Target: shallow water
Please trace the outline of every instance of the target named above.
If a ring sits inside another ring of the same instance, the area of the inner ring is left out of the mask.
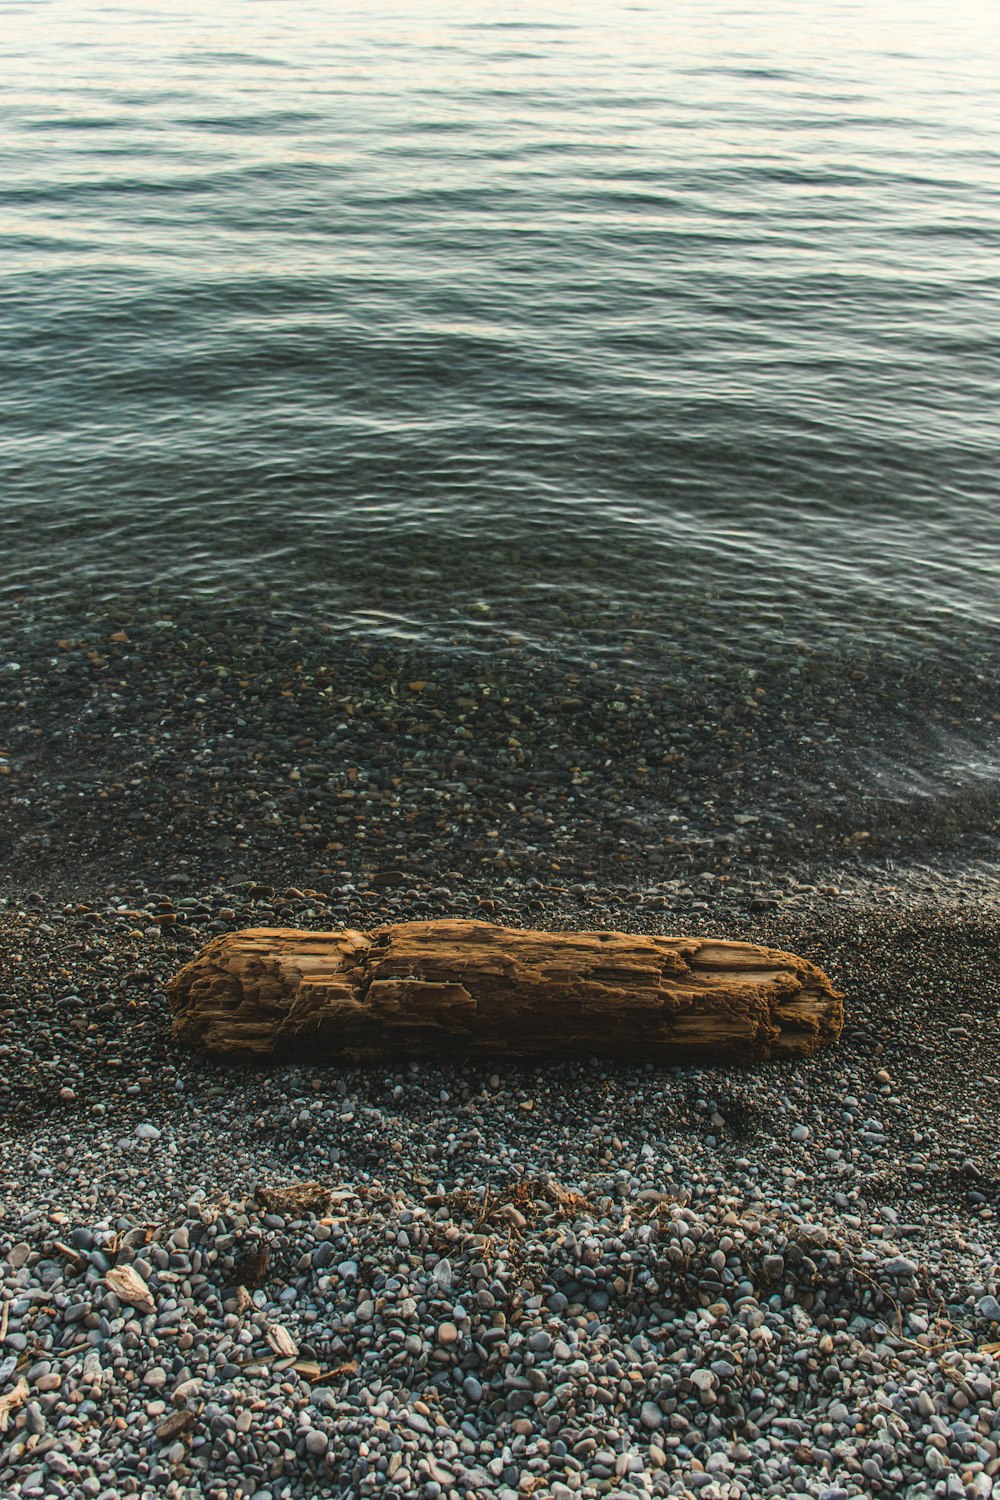
[[[519,650],[576,666],[596,660],[627,679],[676,677],[690,695],[808,674],[831,705],[857,705],[853,759],[848,718],[829,757],[890,797],[942,798],[980,831],[998,766],[993,716],[1000,603],[996,394],[1000,229],[999,12],[983,4],[874,3],[641,5],[551,4],[432,3],[143,5],[35,1],[7,7],[0,51],[7,83],[0,151],[0,354],[3,388],[0,609],[12,628],[49,636],[91,612],[127,621],[201,599],[213,614],[279,613],[446,659]]]

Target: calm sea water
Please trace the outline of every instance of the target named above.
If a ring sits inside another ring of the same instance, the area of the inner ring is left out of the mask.
[[[997,467],[1000,306],[1000,9],[963,0],[762,0],[633,5],[416,0],[320,3],[35,0],[3,7],[0,148],[1,610],[53,623],[86,607],[127,613],[181,599],[326,617],[338,627],[461,654],[516,634],[527,650],[575,661],[615,652],[638,673],[665,671],[678,636],[696,667],[733,653],[750,671],[812,651],[834,698],[860,673],[886,673],[887,734],[897,680],[948,682],[978,710],[949,739],[936,722],[923,757],[980,782],[997,770],[984,713],[1000,640],[1000,472]]]

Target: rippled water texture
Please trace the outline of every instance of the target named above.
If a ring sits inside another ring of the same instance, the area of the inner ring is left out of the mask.
[[[969,691],[993,672],[998,635],[997,331],[1000,324],[1000,11],[992,5],[931,0],[677,5],[401,3],[156,5],[34,0],[4,7],[0,244],[3,392],[0,604],[36,617],[190,597],[237,609],[248,602],[458,653],[517,631],[530,649],[576,660],[616,652],[639,672],[663,672],[679,636],[694,667],[732,652],[752,670],[807,648],[819,654],[834,696],[869,655]],[[945,755],[975,777],[994,773],[988,744],[964,730]]]

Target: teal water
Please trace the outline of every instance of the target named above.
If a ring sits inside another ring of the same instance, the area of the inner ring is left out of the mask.
[[[693,682],[725,655],[752,674],[810,656],[836,702],[865,674],[869,730],[883,713],[888,743],[901,682],[911,709],[889,776],[992,780],[1000,579],[997,389],[1000,312],[1000,13],[994,5],[900,0],[619,5],[417,0],[350,5],[33,0],[4,6],[0,154],[0,606],[8,621],[49,632],[87,610],[129,614],[199,600],[214,610],[266,609],[446,655],[517,648],[574,664],[609,657],[637,675],[670,672],[680,638]],[[915,734],[921,680],[953,695],[956,711]]]

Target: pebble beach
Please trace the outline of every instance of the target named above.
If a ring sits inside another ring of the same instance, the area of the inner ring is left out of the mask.
[[[1000,1467],[1000,1048],[996,1028],[996,906],[985,864],[933,868],[912,810],[867,809],[872,828],[839,830],[811,857],[777,826],[724,812],[727,740],[715,731],[715,765],[700,759],[698,809],[672,795],[676,748],[659,746],[637,696],[626,714],[594,697],[574,714],[573,770],[562,761],[569,713],[536,712],[555,693],[550,675],[504,666],[434,683],[428,665],[340,655],[327,681],[302,647],[281,681],[229,688],[233,659],[216,640],[209,684],[162,709],[189,650],[158,644],[176,632],[110,623],[86,639],[23,650],[6,680],[7,774],[15,829],[0,920],[0,1053],[6,1085],[0,1181],[0,1464],[10,1496],[272,1500],[308,1495],[564,1500],[568,1495],[750,1497],[991,1496]],[[819,961],[848,997],[842,1042],[812,1060],[741,1068],[610,1066],[600,1058],[527,1067],[235,1065],[204,1059],[172,1043],[164,984],[213,935],[247,926],[360,927],[439,914],[524,926],[702,933],[767,942]],[[232,728],[235,693],[272,706],[240,715],[258,747],[250,776]],[[491,717],[470,741],[454,704],[463,697]],[[103,771],[84,759],[84,735],[103,736]],[[634,837],[645,809],[660,805],[657,836]],[[786,802],[786,828],[803,827],[806,813]],[[799,693],[785,712],[814,709]]]

